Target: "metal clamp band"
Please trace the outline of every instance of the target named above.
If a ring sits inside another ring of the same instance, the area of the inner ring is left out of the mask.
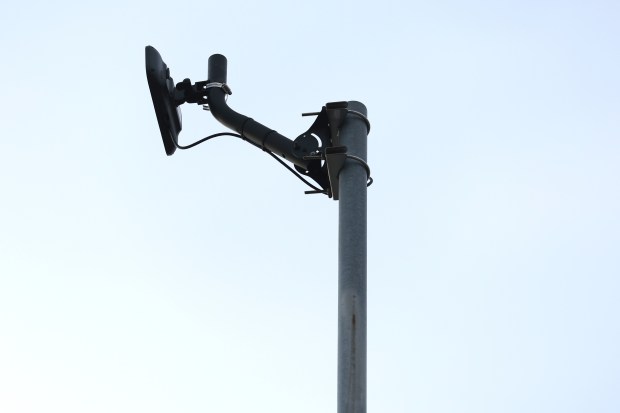
[[[352,159],[358,162],[365,168],[367,175],[367,187],[369,187],[373,182],[369,165],[361,158],[357,156],[346,154],[347,159]]]
[[[226,83],[216,82],[210,82],[203,86],[203,90],[205,90],[211,88],[221,88],[224,92],[226,95],[226,101],[228,97],[228,95],[232,95],[232,92],[230,88]],[[210,111],[208,104],[204,104],[206,105],[203,105],[203,110]]]
[[[215,82],[211,82],[206,84],[203,88],[206,89],[215,87],[217,88],[221,88],[227,95],[231,95],[232,93],[231,89],[230,88],[226,83]]]
[[[365,123],[367,127],[367,133],[371,132],[370,131],[370,123],[367,117],[362,113],[358,111],[348,109],[347,112],[348,113],[353,114],[361,118]]]

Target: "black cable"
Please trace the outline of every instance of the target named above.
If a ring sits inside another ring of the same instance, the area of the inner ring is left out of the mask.
[[[286,168],[296,176],[307,185],[313,189],[313,190],[324,193],[326,191],[313,185],[302,177],[298,172],[294,170],[277,156],[270,151],[266,150],[265,151]]]
[[[186,150],[184,149],[189,149],[202,143],[213,138],[221,136],[233,136],[235,137],[244,138],[240,135],[235,133],[227,132],[220,132],[222,133],[218,133],[211,135],[210,135],[191,144],[186,146],[183,146],[175,142],[176,147],[179,149]]]
[[[303,182],[314,190],[320,192],[324,193],[325,191],[315,186],[302,177],[300,174],[288,165],[277,156],[270,151],[265,149],[258,145],[248,140],[243,136],[239,134],[230,132],[222,132],[220,133],[212,134],[193,143],[189,145],[185,146],[180,145],[175,140],[175,146],[179,149],[185,150],[196,146],[206,141],[216,137],[223,136],[231,136],[235,137],[240,138],[247,141],[257,147],[262,149],[271,156]]]

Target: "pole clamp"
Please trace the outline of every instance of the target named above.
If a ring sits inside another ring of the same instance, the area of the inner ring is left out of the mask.
[[[310,163],[307,170],[296,167],[298,172],[309,176],[317,182],[325,191],[306,191],[307,194],[314,193],[324,193],[335,200],[339,200],[339,174],[348,158],[359,163],[365,168],[367,175],[367,186],[371,185],[373,181],[368,164],[360,157],[348,154],[346,146],[341,145],[339,137],[340,129],[347,115],[351,114],[361,118],[366,125],[368,133],[370,129],[370,123],[367,117],[362,113],[348,108],[348,102],[332,102],[326,104],[320,112],[305,113],[301,116],[316,116],[315,121],[309,129],[294,140],[294,153],[306,160],[315,161]]]
[[[203,105],[203,109],[208,110],[208,99],[206,93],[207,89],[212,88],[221,88],[227,97],[232,94],[230,87],[225,83],[205,81],[200,81],[193,84],[188,77],[181,82],[177,83],[173,92],[173,97],[176,107],[184,103],[193,103]]]

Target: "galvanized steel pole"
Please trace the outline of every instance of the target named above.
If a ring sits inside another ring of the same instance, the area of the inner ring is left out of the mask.
[[[366,413],[366,360],[367,346],[366,342],[367,308],[367,266],[366,261],[367,247],[367,172],[361,162],[348,158],[339,175],[339,253],[338,312],[338,374],[337,413]],[[340,144],[347,146],[347,153],[367,161],[367,126],[362,118],[350,112],[340,128]],[[367,115],[366,107],[360,102],[350,101],[347,109]]]

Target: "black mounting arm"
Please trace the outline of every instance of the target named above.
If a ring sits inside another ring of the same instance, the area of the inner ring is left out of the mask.
[[[340,145],[338,136],[340,127],[348,113],[353,112],[347,108],[347,102],[337,102],[327,103],[320,112],[311,115],[318,115],[315,121],[308,131],[300,135],[293,141],[248,117],[233,111],[226,103],[226,94],[231,94],[229,89],[214,87],[206,88],[206,98],[210,110],[216,119],[226,126],[232,129],[259,147],[272,152],[293,163],[299,173],[309,176],[314,179],[325,191],[307,191],[307,193],[324,193],[337,200],[339,195],[338,180],[338,174],[348,156],[346,147]],[[227,76],[227,60],[225,56],[216,53],[209,58],[208,69],[209,83],[226,86]],[[364,115],[355,113],[362,116],[369,128],[368,121]]]
[[[257,146],[270,151],[279,156],[291,162],[300,169],[307,171],[311,163],[316,163],[316,160],[305,159],[310,156],[313,148],[304,149],[296,147],[294,142],[288,138],[254,120],[231,109],[226,102],[226,92],[221,88],[213,87],[206,89],[206,93],[209,109],[215,118],[226,127],[232,129]],[[218,54],[210,56],[208,63],[208,74],[209,82],[226,84],[227,76],[227,60],[225,56]]]

